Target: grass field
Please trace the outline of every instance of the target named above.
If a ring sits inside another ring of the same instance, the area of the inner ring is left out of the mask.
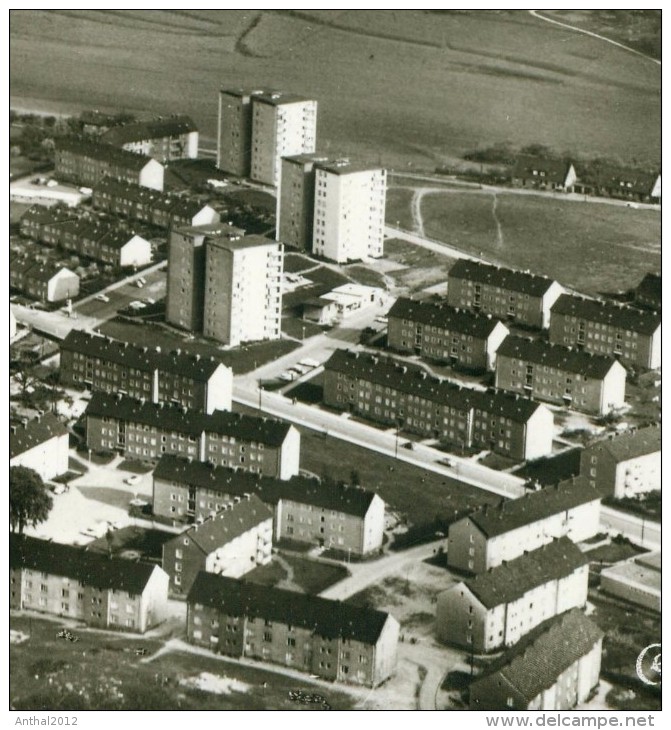
[[[217,91],[222,85],[278,87],[315,96],[319,101],[319,146],[408,170],[408,164],[425,168],[480,145],[507,141],[517,146],[538,141],[555,149],[658,162],[661,142],[660,67],[597,39],[553,26],[522,11],[431,12],[423,11],[232,11],[48,10],[10,13],[11,106],[64,112],[86,108],[163,113],[190,112],[212,148],[217,115]],[[616,17],[626,30],[626,13]]]
[[[494,195],[474,193],[429,194],[423,198],[421,208],[427,235],[476,254],[482,253],[488,258],[501,264],[526,269],[556,278],[563,284],[591,293],[624,290],[636,285],[646,272],[659,270],[661,265],[661,217],[658,211],[635,209],[598,203],[581,203],[541,197],[511,194],[497,194],[497,210],[493,210]],[[496,224],[497,218],[500,224],[500,236]]]

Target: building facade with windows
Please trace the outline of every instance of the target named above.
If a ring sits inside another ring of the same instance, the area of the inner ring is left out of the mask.
[[[567,711],[589,698],[599,683],[602,650],[603,632],[579,610],[575,609],[545,623],[543,629],[532,634],[528,641],[522,641],[508,651],[487,670],[485,674],[476,678],[469,686],[469,704],[471,710],[510,711],[532,710],[541,711]]]
[[[187,594],[200,570],[237,579],[256,567],[270,563],[272,556],[272,530],[273,512],[257,496],[247,494],[241,498],[237,497],[203,521],[195,524],[164,544],[162,550],[162,568],[170,577],[169,587],[171,592],[178,594]]]
[[[371,554],[382,547],[385,517],[385,504],[377,494],[361,488],[337,484],[325,486],[318,480],[297,475],[287,480],[261,478],[225,467],[164,455],[153,473],[153,506],[155,515],[172,520],[176,524],[204,519],[238,499],[254,494],[274,511],[274,540],[286,539],[332,549],[358,556]]]
[[[511,175],[513,186],[528,187],[539,189],[572,192],[577,178],[576,172],[572,163],[566,159],[546,158],[529,155],[520,155],[517,159]]]
[[[599,355],[524,337],[508,336],[499,347],[497,353],[495,383],[497,388],[595,415],[605,415],[625,406],[626,369],[611,356]]]
[[[177,404],[206,413],[231,410],[233,377],[231,369],[213,359],[186,353],[179,350],[162,352],[160,348],[140,347],[78,330],[72,330],[60,344],[60,381],[65,385],[127,395],[132,398],[143,398],[155,403]]]
[[[553,416],[546,407],[528,399],[498,391],[484,391],[466,388],[431,376],[421,367],[403,362],[364,353],[337,350],[325,364],[324,377],[324,403],[340,410],[349,410],[371,420],[391,425],[463,448],[471,447],[489,449],[516,459],[532,459],[552,452]]]
[[[450,269],[448,276],[447,303],[454,307],[467,308],[479,313],[490,314],[503,320],[511,320],[530,327],[547,329],[550,325],[550,309],[564,290],[559,283],[551,279],[526,272],[503,268],[483,263],[460,259]]]
[[[168,576],[160,567],[137,561],[110,557],[105,553],[12,533],[10,537],[10,608],[15,609],[32,610],[86,622],[90,626],[143,633],[164,620],[167,606]]]
[[[121,149],[109,144],[105,144],[84,139],[70,138],[57,138],[55,149],[55,175],[60,179],[91,187],[95,186],[107,176],[156,190],[163,191],[164,166],[151,157]]]
[[[662,304],[662,276],[651,272],[646,274],[638,285],[634,290],[634,300],[637,305],[645,307],[655,311],[660,311]]]
[[[253,584],[200,571],[187,597],[187,637],[189,642],[232,657],[245,657],[272,664],[279,664],[329,680],[376,687],[393,675],[396,668],[399,624],[390,614],[341,602]]]
[[[527,550],[532,551],[550,543],[556,538],[567,537],[575,542],[582,542],[598,533],[601,495],[582,478],[574,478],[523,496],[519,498],[501,502],[497,507],[487,505],[449,526],[447,567],[472,574],[479,574],[519,557]]]
[[[490,316],[475,314],[468,310],[457,309],[441,302],[427,301],[416,301],[399,297],[388,313],[387,343],[389,348],[400,352],[417,354],[427,359],[443,362],[469,369],[482,371],[495,369],[497,348],[510,332],[504,324]]]
[[[604,496],[610,496],[620,499],[662,489],[662,451],[661,426],[651,426],[626,433],[610,434],[604,439],[588,444],[581,454],[580,473],[586,480]]]
[[[539,548],[451,587],[438,596],[436,623],[438,637],[444,642],[457,645],[478,653],[488,652],[511,646],[544,621],[573,608],[585,606],[588,592],[589,562],[575,544],[565,536]]]
[[[558,298],[552,307],[549,337],[551,343],[567,346],[577,346],[591,353],[618,357],[624,362],[650,369],[661,367],[661,314],[649,311],[643,311],[615,303],[603,302],[565,294]]]
[[[92,450],[115,450],[126,456],[147,461],[156,461],[164,454],[174,454],[202,461],[209,461],[240,470],[287,480],[299,472],[300,434],[295,427],[283,422],[222,411],[206,414],[174,405],[157,404],[124,396],[95,392],[86,410],[86,444]]]
[[[10,423],[9,446],[9,467],[20,466],[30,468],[39,474],[43,480],[50,480],[68,472],[69,445],[69,434],[65,425],[53,413],[46,413],[31,420],[17,424]]]
[[[173,115],[168,117],[117,125],[104,132],[100,137],[101,142],[133,152],[151,157],[162,163],[177,159],[195,159],[198,155],[198,130],[192,119],[185,115]]]
[[[217,150],[217,167],[221,170],[240,177],[250,177],[251,169],[252,125],[252,98],[264,92],[260,90],[223,88],[219,91]]]
[[[9,281],[11,287],[22,291],[31,298],[44,302],[58,302],[77,296],[79,292],[80,280],[79,276],[67,268],[53,264],[36,262],[34,258],[25,258],[10,254]]]

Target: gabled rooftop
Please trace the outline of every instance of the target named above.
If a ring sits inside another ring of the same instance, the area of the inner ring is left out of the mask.
[[[157,566],[137,561],[110,557],[105,554],[89,551],[84,547],[77,547],[10,533],[10,569],[26,569],[69,578],[78,581],[83,585],[104,589],[113,589],[127,592],[132,595],[141,595]]]
[[[557,158],[547,158],[530,155],[519,155],[513,168],[512,177],[525,179],[532,178],[536,178],[543,181],[548,181],[562,185],[564,184],[572,163],[568,160]],[[544,173],[541,177],[540,173]]]
[[[532,274],[528,272],[514,270],[464,259],[459,259],[451,268],[448,275],[448,279],[456,278],[470,280],[537,297],[542,297],[556,281],[544,276]]]
[[[251,617],[307,629],[322,637],[333,639],[349,639],[367,644],[376,644],[389,617],[387,613],[342,602],[246,582],[200,571],[188,595],[187,601],[190,605],[199,604],[217,609],[225,615]]]
[[[661,460],[662,435],[660,426],[650,426],[625,433],[609,434],[607,438],[596,441],[588,445],[587,450],[606,450],[617,463],[624,462],[649,454],[660,453]]]
[[[386,315],[390,318],[406,319],[415,322],[481,338],[487,338],[500,322],[490,316],[476,314],[470,311],[453,307],[444,302],[426,301],[418,301],[401,297],[394,304]]]
[[[649,312],[610,302],[604,302],[566,294],[562,294],[551,307],[551,315],[559,314],[578,318],[636,332],[641,334],[652,335],[657,330],[661,323],[661,314],[654,312]]]
[[[35,447],[53,438],[65,435],[69,432],[64,424],[52,413],[45,414],[29,421],[25,424],[10,424],[9,445],[10,459]]]
[[[151,157],[141,154],[121,149],[112,145],[74,137],[56,139],[56,151],[67,151],[94,159],[108,162],[123,168],[141,171],[148,163],[153,161]]]
[[[116,126],[110,129],[101,136],[101,140],[106,143],[116,145],[177,136],[197,131],[197,127],[188,115],[174,115],[166,118],[161,117],[151,120],[134,122]]]

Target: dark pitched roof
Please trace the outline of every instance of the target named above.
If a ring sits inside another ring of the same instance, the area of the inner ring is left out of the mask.
[[[607,438],[589,444],[588,450],[596,449],[605,450],[611,454],[618,463],[630,460],[644,455],[661,452],[662,442],[661,428],[657,426],[652,426],[628,432],[630,433],[610,434]]]
[[[149,156],[121,149],[113,145],[77,138],[57,138],[56,143],[56,150],[68,151],[72,153],[107,162],[129,169],[140,171],[153,159]]]
[[[63,271],[68,273],[72,276],[78,278],[76,274],[63,266],[60,266],[54,263],[36,263],[25,271],[26,278],[44,282],[48,282],[57,275]]]
[[[512,178],[534,178],[546,180],[560,184],[564,184],[572,162],[566,160],[555,158],[546,158],[529,155],[519,155],[514,166],[512,174]],[[540,172],[546,173],[541,177]]]
[[[190,485],[235,496],[242,496],[246,494],[256,494],[263,502],[274,505],[281,499],[325,509],[333,510],[360,517],[365,516],[376,493],[355,486],[335,485],[323,485],[319,479],[295,476],[288,480],[282,480],[255,475],[208,463],[193,461],[172,455],[163,455],[154,472],[154,479],[161,479]]]
[[[122,230],[118,228],[112,228],[99,239],[102,246],[109,247],[113,249],[120,250],[133,239],[137,235],[140,239],[142,237],[135,233]]]
[[[568,537],[562,537],[550,543],[515,559],[465,581],[465,585],[487,609],[516,600],[529,591],[548,582],[566,577],[589,562],[575,544]]]
[[[554,685],[558,677],[578,660],[590,652],[598,641],[603,638],[603,632],[578,609],[574,609],[541,625],[540,631],[534,631],[492,664],[492,668],[483,675],[475,679],[472,687],[494,675],[499,675],[505,680],[530,702],[544,690]]]
[[[29,569],[74,579],[85,585],[103,589],[113,589],[122,590],[134,595],[142,593],[157,566],[132,560],[113,558],[97,552],[89,551],[84,547],[71,546],[11,533],[10,538],[10,568],[15,569]]]
[[[226,544],[265,521],[273,518],[273,512],[256,495],[251,495],[237,503],[233,503],[205,521],[201,524],[196,524],[169,541],[176,544],[188,536],[207,556],[218,548]]]
[[[662,279],[661,275],[652,273],[647,273],[638,285],[635,290],[637,297],[658,302],[661,306],[662,298]]]
[[[168,196],[158,191],[135,184],[119,180],[109,176],[102,179],[94,189],[94,196],[105,193],[131,201],[147,204],[152,204]]]
[[[149,425],[165,431],[169,430],[199,437],[203,432],[231,436],[247,442],[255,441],[273,447],[281,447],[290,429],[290,424],[279,421],[243,415],[219,410],[209,414],[188,410],[176,405],[164,405],[141,401],[125,396],[107,394],[99,392],[93,394],[86,411],[86,416],[101,417],[105,416],[126,421]]]
[[[20,220],[21,224],[28,223],[34,223],[44,225],[72,220],[77,218],[77,213],[72,209],[59,206],[46,207],[39,205],[34,205],[24,212]]]
[[[25,425],[18,424],[10,428],[9,440],[10,444],[10,459],[30,449],[55,437],[67,434],[68,432],[64,424],[52,413],[46,413],[30,421]]]
[[[548,366],[571,373],[578,374],[591,378],[600,379],[604,378],[618,362],[615,358],[602,355],[591,354],[587,352],[549,343],[545,341],[509,335],[504,340],[497,350],[497,357],[501,356],[519,359],[531,363]]]
[[[459,259],[449,271],[448,278],[459,278],[487,284],[541,298],[555,282],[555,280],[542,276],[463,259]]]
[[[498,506],[486,505],[464,518],[471,521],[487,538],[496,537],[521,527],[544,519],[595,500],[600,500],[601,496],[595,488],[591,487],[585,478],[579,477],[527,494],[519,498],[500,502]]]
[[[572,316],[594,322],[606,324],[643,334],[652,335],[661,324],[661,314],[654,312],[648,312],[609,302],[603,302],[570,295],[562,294],[551,307],[551,315],[560,314],[568,316]]]
[[[589,176],[590,181],[600,187],[611,188],[644,195],[650,195],[659,176],[659,172],[651,173],[630,168],[604,167]]]
[[[333,639],[342,638],[355,640],[367,644],[376,644],[389,617],[387,613],[377,610],[355,606],[351,604],[250,583],[200,571],[187,597],[188,604],[199,604],[217,609],[227,615],[259,618],[308,629],[320,636]]]
[[[160,347],[151,348],[138,346],[78,330],[72,330],[61,343],[61,349],[84,354],[88,356],[149,372],[157,369],[163,372],[175,373],[202,382],[207,382],[221,363],[212,357],[208,358],[179,351],[162,352]]]
[[[474,336],[480,338],[487,338],[493,331],[500,321],[489,316],[476,314],[466,310],[452,307],[443,302],[417,301],[406,298],[399,298],[390,309],[387,316],[391,318],[405,319],[427,325]]]
[[[175,115],[171,117],[135,122],[113,127],[101,136],[102,141],[109,144],[118,145],[146,140],[177,136],[197,131],[197,127],[189,116],[183,115]]]
[[[542,405],[532,400],[501,391],[490,390],[484,391],[463,387],[445,380],[441,380],[430,375],[422,367],[393,359],[365,353],[336,350],[325,364],[324,369],[339,372],[374,383],[392,387],[398,391],[413,395],[435,403],[451,406],[463,411],[475,408],[498,414],[524,424]]]

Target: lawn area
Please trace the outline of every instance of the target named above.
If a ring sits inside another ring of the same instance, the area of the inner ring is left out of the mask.
[[[207,357],[211,356],[233,369],[234,374],[245,373],[290,352],[298,347],[298,343],[287,340],[282,340],[254,343],[230,350],[223,350],[211,341],[197,340],[189,340],[184,336],[154,324],[140,324],[113,319],[103,324],[99,328],[102,334],[140,346],[150,340],[154,346],[158,345],[164,350],[172,350],[179,347],[184,351]]]
[[[387,272],[398,286],[405,287],[411,292],[419,290],[440,282],[446,282],[449,270],[456,259],[423,248],[399,239],[392,238],[385,241],[385,258],[398,262],[399,269]]]
[[[629,497],[618,499],[611,497],[604,498],[603,504],[653,520],[661,523],[662,517],[662,492],[659,490],[642,494],[637,497]]]
[[[153,467],[149,464],[135,459],[124,459],[121,463],[117,465],[117,469],[131,472],[137,474],[145,474],[152,471]]]
[[[591,563],[606,564],[611,564],[626,560],[642,553],[647,552],[646,549],[634,545],[629,541],[625,539],[620,540],[614,539],[609,544],[600,546],[585,552],[585,556]]]
[[[494,196],[490,193],[454,193],[426,195],[422,202],[422,212],[427,235],[475,254],[480,253],[500,264],[550,276],[567,285],[589,293],[610,292],[629,289],[637,284],[646,272],[660,269],[661,243],[661,217],[659,211],[636,209],[599,203],[585,203],[509,193],[497,194],[497,210],[493,210]],[[497,219],[501,227],[501,237],[497,231]]]
[[[143,558],[154,561],[162,559],[162,547],[164,543],[175,537],[174,533],[164,531],[133,526],[129,526],[110,532],[112,554],[124,557],[124,552],[131,551],[135,554],[140,554]],[[90,543],[87,549],[108,553],[110,549],[110,543],[105,536]]]
[[[362,265],[354,265],[346,267],[345,271],[353,280],[362,285],[386,289],[386,285],[384,277],[378,272],[372,269]]]
[[[297,385],[286,392],[287,397],[295,398],[299,401],[310,404],[320,404],[323,400],[323,373],[321,373],[308,381],[302,382]]]
[[[126,510],[129,508],[129,501],[133,498],[132,493],[123,490],[108,487],[92,486],[78,486],[77,488],[81,493],[86,498]]]
[[[293,253],[286,253],[284,259],[284,273],[297,273],[313,267],[315,266],[316,262],[304,255]]]
[[[282,332],[287,336],[302,340],[317,335],[322,334],[331,328],[325,327],[309,321],[292,317],[283,317],[281,325]]]
[[[171,652],[149,663],[142,663],[134,651],[139,645],[154,654],[160,647],[160,642],[143,638],[128,639],[95,632],[73,631],[80,638],[76,644],[55,637],[61,625],[41,619],[13,616],[10,620],[10,628],[30,635],[29,639],[10,647],[10,707],[15,710],[55,710],[66,711],[89,710],[184,710],[199,711],[312,709],[289,701],[289,690],[314,691],[314,685],[288,679],[284,675],[183,652]],[[218,693],[196,688],[195,681],[199,677],[224,684],[225,680],[237,680],[234,686]],[[351,709],[353,702],[347,695],[335,689],[327,691],[327,699],[334,709]]]
[[[415,229],[415,226],[411,210],[411,202],[415,191],[405,188],[398,188],[391,186],[387,190],[385,210],[385,220],[388,225],[412,231]]]
[[[283,589],[296,590],[308,594],[317,594],[333,584],[347,577],[350,572],[343,566],[335,565],[292,554],[282,552],[273,556],[272,562],[264,566],[258,566],[245,575],[245,580],[268,586],[276,586]]]
[[[518,477],[539,482],[543,486],[553,485],[579,474],[582,449],[574,448],[565,451],[555,456],[542,457],[527,463],[513,473]]]
[[[77,454],[81,461],[85,463],[90,462],[97,465],[106,465],[113,461],[116,455],[114,452],[102,451],[89,451],[85,445],[80,445],[77,449]]]

